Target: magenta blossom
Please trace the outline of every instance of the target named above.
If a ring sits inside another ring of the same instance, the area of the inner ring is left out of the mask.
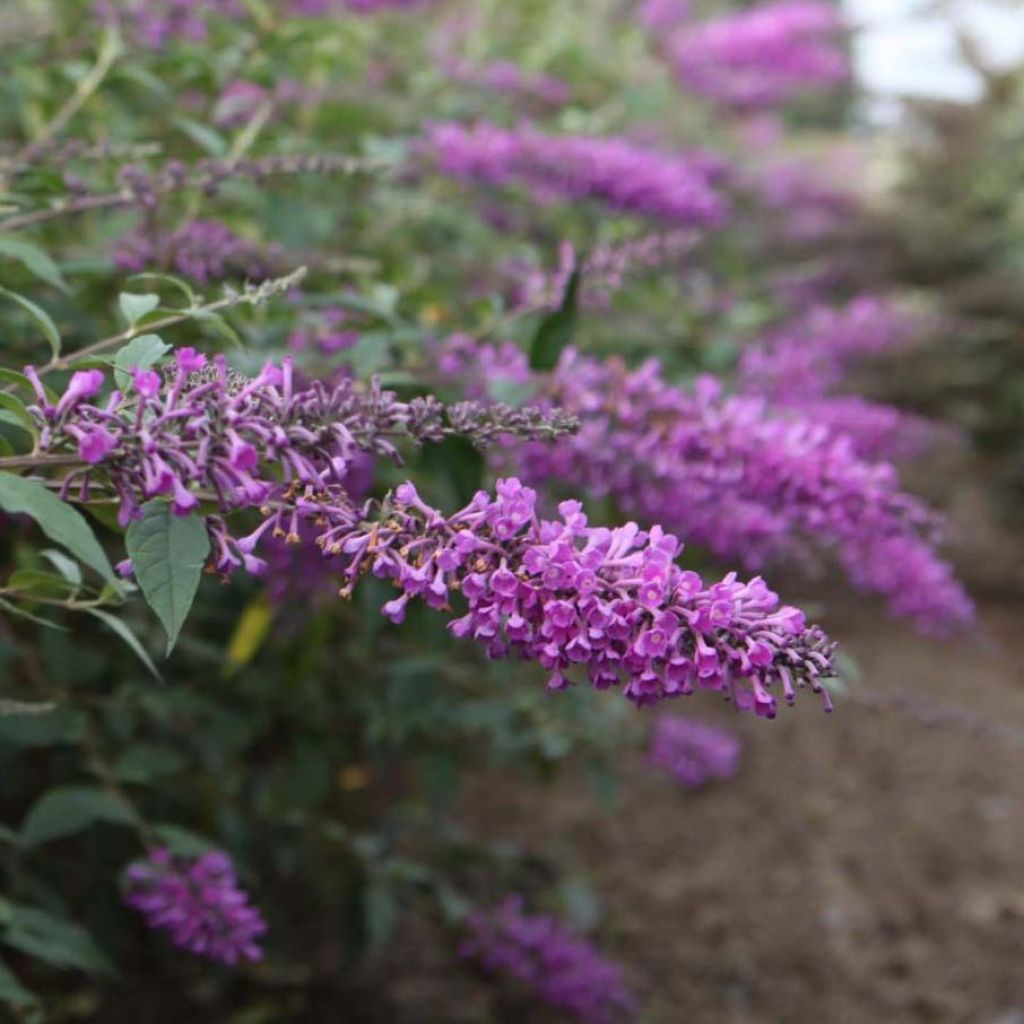
[[[211,851],[192,861],[175,856],[163,848],[152,851],[146,859],[133,862],[125,871],[125,904],[143,914],[150,929],[167,931],[174,946],[230,967],[242,960],[258,961],[264,955],[258,941],[268,928],[259,910],[251,905],[247,893],[239,888],[231,859],[223,852]]]
[[[635,1003],[626,985],[621,967],[602,956],[586,939],[574,934],[559,921],[550,916],[524,914],[521,897],[512,896],[488,912],[476,912],[467,919],[467,936],[459,947],[461,956],[478,964],[489,973],[507,977],[522,986],[541,1002],[564,1011],[583,1024],[613,1024],[633,1018]]]
[[[732,778],[738,770],[741,748],[740,740],[734,733],[687,717],[663,714],[657,718],[654,725],[650,756],[652,764],[665,771],[690,790],[700,788],[713,780],[724,780]]]

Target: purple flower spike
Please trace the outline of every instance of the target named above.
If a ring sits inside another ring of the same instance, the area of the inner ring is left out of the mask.
[[[727,168],[721,158],[704,152],[673,154],[639,146],[625,139],[573,135],[557,136],[544,134],[528,126],[511,132],[484,122],[471,127],[450,121],[430,125],[421,147],[442,173],[459,180],[504,186],[519,185],[527,188],[538,201],[592,199],[623,213],[652,218],[674,226],[703,227],[719,225],[727,215],[727,202],[714,186]]]
[[[328,553],[347,554],[347,594],[365,572],[392,581],[407,598],[420,597],[431,607],[446,610],[455,591],[466,600],[469,612],[449,623],[455,636],[477,639],[491,659],[514,652],[545,667],[553,690],[563,690],[577,673],[601,690],[620,683],[626,696],[640,706],[706,689],[716,691],[740,708],[771,719],[776,714],[776,687],[788,704],[803,685],[821,694],[827,710],[832,706],[821,681],[833,674],[832,645],[818,627],[808,627],[798,609],[783,606],[760,577],[741,583],[733,573],[711,586],[674,563],[682,545],[658,526],[642,532],[634,522],[617,529],[590,528],[577,502],[562,502],[559,521],[538,518],[535,492],[516,479],[498,480],[495,497],[481,491],[466,508],[447,518],[421,501],[412,485],[404,485],[385,503],[384,516],[374,518],[368,506],[358,522],[333,541],[321,540]],[[406,611],[400,598],[385,605],[383,613],[397,622]]]
[[[655,722],[650,757],[652,763],[672,776],[686,788],[697,789],[714,780],[732,779],[738,771],[741,748],[740,739],[731,732],[686,717],[674,715],[662,715]]]
[[[488,913],[476,912],[467,919],[468,935],[458,950],[462,956],[477,963],[487,972],[509,977],[530,991],[539,1001],[566,1012],[583,1024],[615,1024],[632,1018],[636,1005],[625,983],[621,967],[601,955],[587,940],[572,933],[552,916],[523,914],[521,897],[512,896]]]
[[[259,910],[250,905],[247,893],[239,888],[231,859],[223,852],[211,851],[192,861],[175,856],[163,848],[152,851],[147,859],[134,862],[126,869],[124,903],[144,915],[149,928],[166,931],[175,946],[224,965],[233,966],[242,960],[258,961],[263,956],[258,939],[268,928]]]
[[[679,84],[735,111],[746,112],[777,107],[799,95],[835,86],[849,78],[849,63],[838,41],[844,27],[836,5],[818,0],[777,0],[680,29],[669,41],[668,49]]]

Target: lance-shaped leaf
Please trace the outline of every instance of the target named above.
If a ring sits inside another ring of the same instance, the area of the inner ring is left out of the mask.
[[[76,509],[62,501],[40,482],[0,471],[0,508],[11,514],[25,514],[31,516],[50,539],[61,545],[116,586],[117,580],[109,561],[86,520]]]
[[[209,550],[209,540],[203,520],[198,516],[180,517],[174,515],[169,503],[154,499],[143,506],[141,519],[131,525],[126,536],[127,548],[136,579],[147,601],[161,620],[168,637],[167,654],[172,650],[195,597]]]
[[[573,272],[568,282],[561,306],[542,320],[532,341],[529,360],[531,369],[542,371],[548,371],[554,369],[558,362],[562,352],[571,342],[576,327],[578,297],[580,281],[580,272],[577,267]]]

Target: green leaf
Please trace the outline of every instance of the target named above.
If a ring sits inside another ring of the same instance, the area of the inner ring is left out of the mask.
[[[117,579],[107,557],[86,520],[81,514],[50,491],[40,482],[0,471],[0,508],[11,514],[26,514],[33,518],[50,539],[66,548],[81,561],[95,570],[109,582],[117,586]]]
[[[32,907],[8,903],[9,919],[0,941],[21,952],[59,967],[75,967],[91,973],[113,974],[112,965],[87,931],[77,924]]]
[[[123,392],[128,390],[132,383],[131,369],[146,370],[152,367],[172,348],[155,334],[144,334],[133,339],[116,352],[114,359],[114,371],[117,387]]]
[[[187,857],[196,857],[216,848],[214,843],[204,837],[176,825],[170,824],[158,824],[152,826],[152,830],[165,845],[176,855]]]
[[[167,634],[167,655],[172,650],[195,597],[209,550],[209,540],[203,520],[199,516],[179,517],[174,515],[169,503],[154,499],[143,506],[141,519],[130,526],[126,540],[135,575],[144,596],[161,621]]]
[[[118,777],[128,782],[143,783],[180,772],[187,764],[189,759],[175,748],[164,744],[146,743],[138,743],[128,748],[118,760],[115,770]]]
[[[449,485],[455,502],[461,506],[469,502],[482,485],[486,464],[482,454],[467,438],[452,436],[438,443],[426,446],[421,453],[421,459],[429,474],[439,481],[443,480]]]
[[[13,239],[0,236],[0,256],[8,256],[15,259],[40,280],[64,292],[68,292],[68,284],[61,276],[60,269],[42,249],[23,239]]]
[[[232,345],[240,348],[244,347],[244,341],[234,328],[218,313],[200,308],[201,309],[180,311],[186,314],[192,319],[199,321],[211,327],[215,333]]]
[[[272,610],[270,605],[263,597],[258,597],[249,603],[240,615],[227,646],[225,657],[226,661],[225,672],[229,673],[247,665],[254,657],[262,645],[268,633],[272,620]]]
[[[84,734],[86,721],[82,713],[69,707],[58,707],[49,712],[27,716],[0,717],[0,746],[17,750],[79,743]]]
[[[139,319],[158,308],[160,301],[159,296],[154,294],[142,294],[123,292],[119,294],[119,305],[123,315],[130,326],[134,326]]]
[[[0,295],[5,295],[23,308],[36,322],[49,343],[53,357],[57,358],[61,351],[61,338],[54,322],[46,312],[32,301],[8,289],[0,287]]]
[[[18,977],[0,960],[0,1002],[6,1005],[21,1006],[33,1006],[37,1004],[38,1000],[36,996],[22,986]]]
[[[58,550],[54,549],[45,549],[40,551],[40,555],[51,563],[66,580],[77,585],[82,584],[83,580],[81,569],[77,563]]]
[[[224,157],[228,150],[228,145],[222,136],[213,129],[201,123],[182,117],[174,118],[174,124],[190,138],[209,155],[218,158]]]
[[[66,293],[69,289],[57,265],[48,254],[37,246],[22,239],[4,236],[0,236],[0,255],[5,255],[20,262],[28,271],[41,280]]]
[[[21,608],[5,599],[0,599],[0,608],[9,614],[31,621],[42,626],[60,631],[69,632],[67,628],[59,624],[52,621],[36,615]]]
[[[6,411],[16,422],[20,429],[26,430],[34,439],[37,435],[35,422],[22,401],[14,395],[7,393],[0,392],[0,408]],[[11,422],[6,416],[4,421]]]
[[[96,787],[78,785],[58,787],[47,791],[30,809],[21,827],[22,842],[27,846],[38,845],[78,833],[98,822],[126,825],[137,824],[137,817],[129,804],[103,789]]]
[[[144,272],[130,276],[127,281],[134,282],[151,282],[164,283],[170,285],[179,291],[185,298],[189,306],[196,306],[200,304],[194,291],[185,281],[173,275],[155,272]]]
[[[146,649],[125,622],[113,614],[98,608],[90,608],[85,610],[102,622],[122,639],[125,643],[136,655],[158,682],[164,681],[160,673]]]
[[[19,595],[63,599],[73,596],[78,588],[62,576],[54,573],[33,569],[22,569],[11,574],[6,585],[6,590]]]
[[[577,319],[577,306],[580,278],[580,273],[578,267],[570,277],[561,307],[544,318],[539,325],[532,342],[530,352],[530,368],[541,372],[552,370],[557,364],[562,352],[571,341],[574,333]]]

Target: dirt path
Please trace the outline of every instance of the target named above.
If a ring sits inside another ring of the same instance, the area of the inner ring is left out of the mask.
[[[983,638],[949,645],[923,638],[852,602],[832,609],[827,624],[862,665],[865,683],[881,694],[908,694],[966,710],[1021,736],[995,738],[955,726],[927,727],[906,714],[844,704],[831,718],[819,714],[812,702],[772,723],[742,720],[709,701],[696,700],[671,709],[731,723],[745,739],[745,763],[739,780],[693,796],[651,771],[639,755],[626,758],[622,805],[611,815],[595,807],[580,784],[568,780],[547,790],[505,785],[498,817],[482,809],[494,806],[494,793],[482,782],[473,803],[479,823],[490,835],[516,839],[539,853],[552,844],[567,845],[589,872],[607,913],[609,948],[628,964],[635,988],[648,1003],[650,1024],[862,1024],[905,1021],[1024,1024],[1024,606],[982,609]]]

